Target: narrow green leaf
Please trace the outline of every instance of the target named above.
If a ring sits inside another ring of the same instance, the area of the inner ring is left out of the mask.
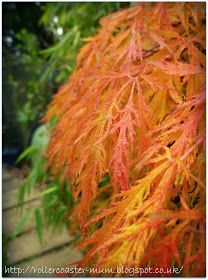
[[[36,220],[37,231],[40,243],[42,243],[42,220],[41,213],[39,208],[36,208],[35,212]]]
[[[26,185],[26,181],[24,181],[20,186],[18,196],[18,206],[21,208],[23,206],[25,193]]]
[[[15,163],[16,164],[20,162],[24,157],[25,159],[25,157],[30,155],[31,157],[37,150],[38,149],[34,146],[32,146],[28,147],[25,151],[24,149],[24,152],[20,154],[20,155],[17,159]]]
[[[55,187],[50,188],[42,192],[41,193],[42,197],[43,196],[52,192],[56,191],[58,189],[56,185]]]
[[[38,169],[38,165],[36,165],[32,170],[29,176],[27,183],[28,183],[28,187],[27,192],[28,190],[28,194],[29,196],[32,189],[33,189],[38,181],[38,176],[39,174]]]
[[[29,209],[24,216],[14,231],[11,237],[11,240],[14,240],[15,238],[19,233],[21,229],[26,221],[28,217],[32,211],[32,209]]]
[[[58,118],[54,115],[50,120],[49,125],[49,129],[50,129],[56,126],[57,122],[58,122]]]
[[[58,43],[49,48],[39,51],[40,54],[45,54],[47,55],[53,53],[57,51],[61,48],[63,47],[63,45],[71,39],[70,37],[74,38],[73,37],[73,30],[69,30],[65,35],[62,40]]]

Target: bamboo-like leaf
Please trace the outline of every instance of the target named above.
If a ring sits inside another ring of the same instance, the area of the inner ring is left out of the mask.
[[[20,155],[17,159],[15,163],[17,164],[18,163],[24,158],[26,157],[30,157],[30,158],[36,153],[37,149],[37,147],[33,146],[32,146],[28,147],[28,148],[24,150],[24,152],[20,154]]]
[[[27,182],[25,181],[20,185],[19,189],[18,198],[18,206],[21,207],[23,206],[25,194]]]
[[[40,243],[42,243],[42,228],[43,230],[42,219],[41,212],[39,208],[36,208],[35,213],[36,219],[36,223],[37,231]]]
[[[21,220],[20,222],[14,231],[11,237],[11,240],[14,240],[21,230],[23,226],[27,220],[30,214],[32,213],[33,209],[29,209]]]
[[[57,191],[58,187],[56,186],[49,188],[46,190],[42,192],[41,193],[42,196],[46,196],[44,195],[51,193],[55,191]]]

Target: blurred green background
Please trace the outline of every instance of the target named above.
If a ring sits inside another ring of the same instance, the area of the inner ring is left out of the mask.
[[[31,142],[32,136],[36,128],[40,125],[39,121],[44,115],[51,98],[57,91],[58,87],[66,82],[70,73],[72,73],[76,63],[76,56],[80,48],[84,43],[81,39],[95,35],[99,26],[99,19],[110,13],[117,11],[124,8],[128,8],[132,4],[125,2],[93,2],[65,3],[23,2],[2,2],[2,34],[3,80],[3,95],[2,100],[3,110],[3,147],[3,162],[10,164],[14,164],[17,157]]]

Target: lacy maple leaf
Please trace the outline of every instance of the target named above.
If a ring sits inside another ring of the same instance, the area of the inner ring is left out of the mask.
[[[82,260],[75,263],[84,268],[88,265],[97,269],[112,268],[115,273],[107,272],[104,276],[124,276],[115,269],[119,266],[135,269],[141,267],[163,268],[162,276],[171,276],[173,272],[164,272],[173,265],[182,268],[181,276],[205,276],[205,141],[206,137],[205,122],[205,64],[205,3],[140,3],[131,8],[114,13],[100,20],[101,27],[96,36],[85,39],[89,42],[80,50],[75,71],[69,78],[69,82],[58,91],[51,103],[45,118],[48,122],[55,114],[59,120],[52,135],[47,151],[48,163],[54,176],[62,172],[63,182],[66,176],[70,176],[73,182],[74,198],[80,202],[74,207],[73,222],[77,214],[84,239],[79,249],[87,248],[86,253]],[[104,188],[98,184],[107,173],[111,181]],[[90,275],[95,276],[103,274],[95,271]],[[64,168],[62,162],[68,163]],[[126,271],[125,276],[130,276]]]

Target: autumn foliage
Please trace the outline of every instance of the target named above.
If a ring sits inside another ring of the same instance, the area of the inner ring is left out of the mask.
[[[52,136],[47,151],[48,163],[54,176],[62,173],[63,182],[68,175],[72,179],[74,198],[78,203],[66,218],[72,219],[72,232],[78,219],[83,236],[80,249],[85,249],[86,253],[81,261],[77,261],[78,267],[111,268],[116,271],[116,267],[132,268],[145,267],[160,268],[183,267],[180,276],[205,276],[206,257],[205,246],[205,142],[206,138],[205,123],[205,63],[206,30],[205,23],[205,3],[168,3],[140,3],[129,9],[119,11],[100,20],[101,28],[96,36],[85,39],[88,43],[81,49],[77,58],[77,65],[67,84],[61,87],[51,103],[45,118],[48,122],[55,114],[58,119],[58,123]],[[128,274],[107,274],[101,276],[128,276]],[[171,273],[167,274],[162,273],[158,276],[173,276]],[[108,178],[105,184],[101,184],[103,178]],[[99,276],[93,272],[91,276]]]

